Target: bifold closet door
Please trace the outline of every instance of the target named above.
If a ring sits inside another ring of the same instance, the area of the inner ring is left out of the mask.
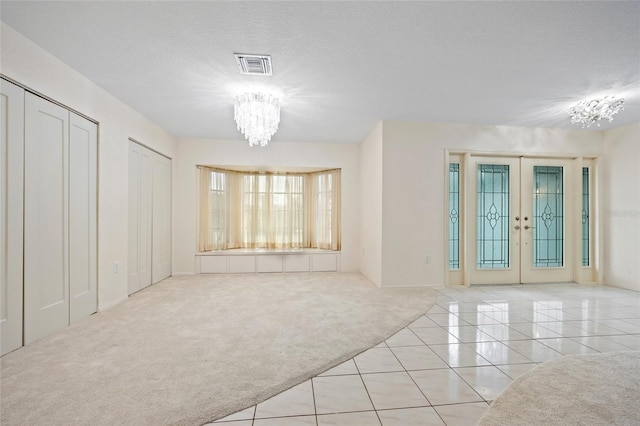
[[[151,284],[152,258],[151,259],[152,240],[153,164],[151,151],[134,142],[129,142],[129,194],[128,201],[129,207],[128,221],[129,225],[128,264],[128,295],[145,288]]]
[[[24,175],[23,171],[24,123],[24,89],[4,80],[0,80],[1,86],[0,107],[1,105],[0,181],[1,196],[0,201],[0,232],[1,236],[0,255],[0,356],[16,349],[22,346],[23,312],[23,185]]]
[[[25,94],[24,176],[24,343],[26,344],[64,328],[70,324],[97,311],[97,272],[96,268],[97,220],[96,200],[97,186],[97,129],[95,124],[70,112],[66,109],[30,93]]]
[[[128,271],[128,293],[132,294],[171,275],[171,160],[135,142],[129,141],[129,236]]]
[[[171,274],[171,160],[160,155],[154,153],[153,170],[153,205],[152,226],[153,230],[152,243],[152,259],[153,263],[152,278],[152,282],[155,283],[170,276]]]
[[[25,99],[25,144],[24,239],[24,339],[26,344],[68,326],[69,322],[69,307],[68,206],[69,111],[27,92]]]
[[[70,113],[69,166],[69,275],[70,305],[69,320],[71,324],[96,312],[97,308],[97,125],[73,113]]]

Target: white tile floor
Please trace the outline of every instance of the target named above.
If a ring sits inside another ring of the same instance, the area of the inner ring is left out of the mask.
[[[351,426],[474,425],[490,403],[514,379],[545,361],[567,354],[589,353],[640,349],[640,293],[604,286],[580,286],[573,284],[544,285],[459,287],[437,290],[437,303],[422,317],[381,344],[326,372],[259,404],[215,422],[216,426],[277,426],[332,425]]]

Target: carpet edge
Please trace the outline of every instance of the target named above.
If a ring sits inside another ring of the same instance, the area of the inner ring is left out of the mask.
[[[250,399],[249,404],[242,404],[242,407],[219,416],[199,424],[202,426],[221,419],[239,411],[246,409],[265,401],[286,391],[316,376],[325,372],[384,342],[390,337],[406,327],[422,316],[436,304],[436,296],[432,296],[433,299],[425,311],[414,316],[411,320],[389,332],[385,337],[380,340],[376,339],[375,343],[369,344],[365,347],[354,350],[338,358],[331,362],[327,362],[324,366],[315,369],[308,373],[292,378],[268,391],[261,393]]]

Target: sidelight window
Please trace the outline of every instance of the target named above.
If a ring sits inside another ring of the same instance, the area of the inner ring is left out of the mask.
[[[457,163],[450,163],[449,166],[449,270],[460,270],[460,165]]]

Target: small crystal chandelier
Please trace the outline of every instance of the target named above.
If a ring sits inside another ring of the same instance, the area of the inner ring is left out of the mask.
[[[279,99],[270,94],[262,93],[245,93],[240,95],[236,96],[234,106],[234,120],[236,121],[238,130],[242,132],[248,141],[250,146],[266,146],[272,137],[277,132],[280,119],[280,106]]]
[[[611,123],[614,115],[622,109],[623,109],[624,99],[615,99],[613,95],[608,95],[600,99],[585,100],[580,102],[569,110],[569,114],[571,118],[571,123],[580,125],[584,128],[589,126],[594,123],[599,127],[601,119],[608,119]]]

